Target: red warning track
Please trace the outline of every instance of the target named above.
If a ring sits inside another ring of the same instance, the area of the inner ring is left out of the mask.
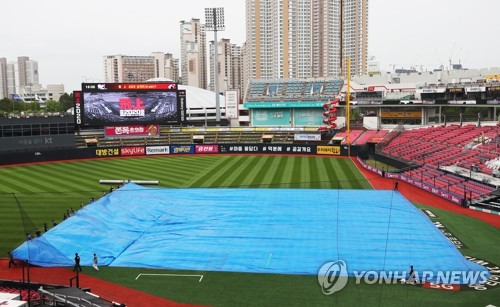
[[[498,228],[500,228],[500,216],[486,213],[462,207],[442,198],[406,183],[398,180],[398,191],[402,194],[409,200],[413,202],[417,202],[423,204],[468,216],[485,222]],[[356,158],[351,158],[351,159],[365,177],[375,189],[384,190],[390,190],[394,188],[394,184],[397,180],[382,177],[370,171],[363,168]]]
[[[96,278],[80,272],[80,288],[91,288],[91,292],[105,299],[125,304],[129,307],[156,306],[178,307],[185,306],[195,306],[193,305],[181,304],[129,288]],[[75,276],[74,272],[65,268],[52,268],[30,267],[30,282],[63,285],[68,285],[71,278]],[[0,259],[0,279],[18,281],[22,281],[22,271],[21,267],[17,268],[8,269],[8,259]],[[25,268],[25,277],[27,271]]]

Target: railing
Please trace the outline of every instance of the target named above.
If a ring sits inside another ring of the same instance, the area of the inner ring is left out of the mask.
[[[76,287],[79,288],[79,275],[77,270],[77,275],[73,277],[69,280],[71,288],[72,286],[73,288],[73,280],[76,280]]]
[[[93,303],[83,298],[61,294],[52,293],[40,287],[38,290],[39,293],[44,295],[48,297],[54,301],[60,302],[65,304],[65,306],[83,306],[96,307],[100,307],[101,305]],[[87,293],[90,295],[96,296],[91,293]]]
[[[375,146],[376,152],[380,152],[383,148],[398,136],[404,131],[404,126],[401,124],[400,123],[397,127],[390,132],[386,134],[382,140]]]

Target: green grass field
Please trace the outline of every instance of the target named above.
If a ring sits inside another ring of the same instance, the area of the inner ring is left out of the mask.
[[[337,188],[372,189],[370,185],[350,160],[317,157],[267,156],[170,156],[164,157],[93,160],[0,168],[0,214],[2,222],[0,226],[0,251],[3,255],[23,242],[25,232],[52,220],[60,221],[64,212],[72,207],[76,210],[81,202],[87,203],[90,197],[100,197],[109,187],[98,184],[99,179],[158,179],[163,187],[244,187],[267,188]],[[303,276],[268,274],[253,274],[214,272],[195,272],[104,267],[99,273],[84,268],[86,273],[129,287],[180,302],[220,306],[239,306],[243,305],[264,306],[365,306],[369,305],[386,306],[483,306],[498,303],[500,296],[500,288],[484,291],[467,291],[453,292],[425,289],[407,285],[355,285],[352,278],[345,289],[331,296],[323,295],[315,276]],[[468,247],[462,251],[465,255],[481,258],[500,265],[499,230],[483,222],[453,213],[432,208],[441,222]],[[138,273],[166,273],[204,274],[201,284],[196,278],[157,276],[144,276],[135,281]]]

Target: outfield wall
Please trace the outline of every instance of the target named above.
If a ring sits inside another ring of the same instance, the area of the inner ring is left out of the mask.
[[[177,155],[202,154],[277,154],[333,156],[357,156],[357,146],[351,146],[350,153],[348,146],[315,145],[307,144],[288,144],[268,143],[246,144],[236,143],[238,144],[190,144],[168,145],[142,146],[106,147],[76,148],[58,148],[46,150],[30,150],[2,153],[0,153],[0,165],[6,165],[26,163],[55,161],[62,160],[83,159],[140,156]]]
[[[39,162],[46,162],[62,160],[85,159],[144,156],[173,155],[208,154],[262,154],[271,155],[275,154],[298,155],[339,156],[357,156],[357,146],[351,146],[350,153],[348,146],[315,145],[305,144],[278,144],[274,143],[242,144],[190,144],[168,145],[142,146],[109,147],[75,148],[71,149],[63,148],[40,151],[31,150],[7,153],[0,154],[0,165],[6,165]],[[363,160],[358,157],[358,160],[364,168],[369,170],[379,175],[400,180],[434,194],[460,205],[464,204],[464,200],[461,196],[438,189],[425,183],[401,174],[383,172],[383,171],[366,164]]]

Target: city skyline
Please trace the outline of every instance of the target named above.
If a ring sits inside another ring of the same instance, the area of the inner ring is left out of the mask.
[[[2,9],[6,12],[17,12],[6,14],[0,21],[0,32],[2,36],[0,56],[15,62],[19,56],[27,56],[38,61],[41,84],[64,84],[67,92],[79,89],[82,81],[104,81],[102,57],[111,54],[136,55],[148,55],[154,52],[172,53],[175,58],[180,58],[180,49],[179,27],[180,21],[198,18],[204,23],[204,7],[225,7],[226,31],[218,33],[219,39],[225,38],[241,46],[245,39],[245,17],[244,0],[188,0],[175,4],[175,13],[167,4],[148,0],[142,1],[139,5],[132,1],[73,1],[51,0],[42,2],[31,0],[2,2]],[[376,57],[384,71],[402,67],[422,69],[437,68],[442,65],[447,69],[449,62],[460,63],[469,68],[500,67],[500,59],[496,54],[500,43],[488,34],[495,28],[495,13],[500,7],[500,2],[493,0],[481,0],[472,5],[466,0],[453,1],[449,0],[435,1],[425,0],[413,2],[390,0],[371,0],[369,4],[369,44],[368,55]],[[208,32],[207,41],[213,40],[213,33]]]

